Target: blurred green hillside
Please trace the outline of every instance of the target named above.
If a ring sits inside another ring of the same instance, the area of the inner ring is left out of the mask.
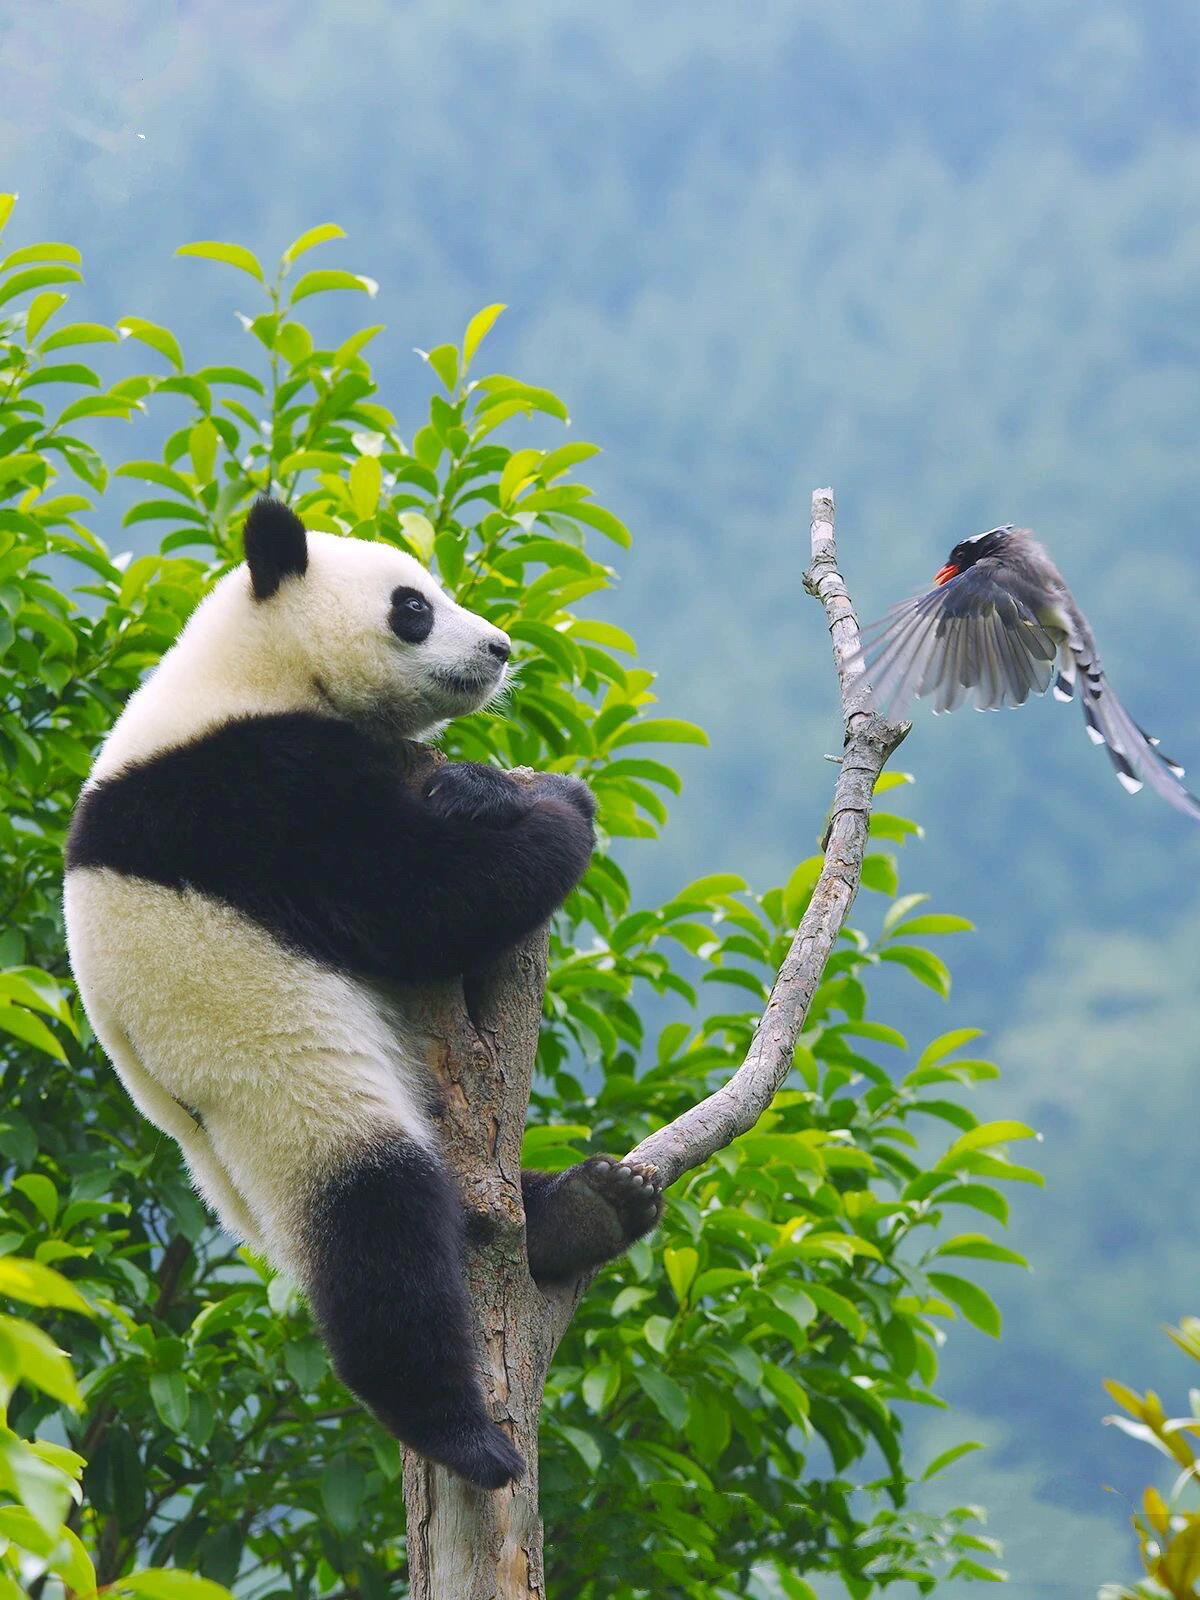
[[[1200,543],[1200,13],[1193,4],[1006,0],[662,6],[349,0],[335,7],[57,0],[52,9],[0,7],[0,188],[23,191],[15,243],[63,237],[84,246],[92,275],[78,314],[168,320],[188,350],[216,363],[246,336],[225,311],[226,282],[171,253],[180,239],[233,238],[269,255],[311,222],[335,217],[351,234],[336,261],[379,277],[377,365],[402,415],[425,383],[413,352],[490,300],[512,306],[494,336],[498,364],[583,398],[577,429],[603,444],[596,489],[638,531],[638,565],[612,613],[636,632],[674,713],[705,723],[714,750],[688,755],[689,785],[664,843],[628,850],[628,866],[648,896],[670,888],[699,860],[774,882],[819,830],[837,721],[824,636],[800,592],[810,488],[836,485],[843,567],[868,615],[924,584],[957,537],[1007,519],[1039,529],[1091,617],[1117,691],[1177,757],[1200,771]],[[1035,1263],[1027,1282],[1003,1281],[1004,1343],[956,1332],[947,1349],[948,1390],[994,1446],[960,1466],[954,1489],[991,1503],[1019,1596],[1086,1595],[1137,1565],[1108,1482],[1134,1493],[1144,1473],[1134,1445],[1099,1428],[1107,1374],[1177,1391],[1187,1369],[1156,1328],[1198,1308],[1194,1129],[1200,1125],[1200,831],[1147,795],[1124,796],[1072,708],[1038,703],[1018,715],[922,717],[904,751],[939,852],[921,863],[921,881],[980,924],[949,1007],[897,987],[887,1014],[917,1031],[985,1017],[1004,1070],[1004,1109],[1044,1129],[1048,1192],[1024,1202],[1011,1242]]]

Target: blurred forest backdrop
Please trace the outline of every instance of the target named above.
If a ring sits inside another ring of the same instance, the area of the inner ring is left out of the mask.
[[[839,492],[842,563],[862,612],[872,615],[925,582],[956,538],[1008,519],[1040,530],[1092,618],[1118,692],[1179,758],[1200,769],[1200,557],[1196,536],[1200,472],[1200,12],[1179,0],[1061,0],[723,5],[347,0],[323,8],[213,0],[56,0],[51,8],[0,6],[0,187],[22,191],[20,239],[66,238],[84,247],[90,278],[72,310],[105,322],[130,312],[171,323],[193,360],[238,356],[239,326],[213,340],[228,281],[171,253],[183,239],[235,239],[270,256],[312,222],[335,218],[351,235],[328,260],[379,276],[377,367],[394,410],[425,390],[413,345],[429,345],[491,299],[512,306],[494,335],[496,364],[577,397],[579,433],[606,446],[591,478],[638,536],[636,578],[617,593],[613,618],[635,629],[672,712],[704,723],[714,749],[685,755],[689,783],[664,842],[625,850],[633,880],[651,896],[718,865],[775,882],[818,833],[838,719],[824,636],[800,590],[810,487],[831,480]],[[945,1365],[954,1439],[973,1433],[993,1446],[957,1468],[954,1492],[989,1504],[1017,1595],[1081,1595],[1134,1565],[1122,1507],[1102,1486],[1133,1492],[1145,1475],[1139,1447],[1100,1426],[1104,1375],[1179,1392],[1188,1370],[1156,1326],[1198,1309],[1194,1131],[1200,1124],[1200,833],[1149,797],[1125,797],[1072,709],[1039,703],[1017,716],[920,718],[904,754],[939,847],[919,864],[922,885],[978,922],[949,1005],[899,982],[883,1009],[906,1032],[986,1021],[1004,1110],[1043,1129],[1047,1191],[1018,1197],[1010,1239],[1036,1269],[995,1284],[1007,1321],[1002,1344],[956,1332]],[[131,543],[116,526],[95,529],[116,550]]]

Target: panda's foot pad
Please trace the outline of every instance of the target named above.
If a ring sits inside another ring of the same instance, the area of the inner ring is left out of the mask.
[[[631,1243],[651,1230],[658,1223],[663,1211],[662,1182],[657,1170],[649,1165],[619,1161],[612,1157],[598,1156],[590,1159],[574,1170],[576,1179],[585,1182],[616,1214],[624,1242]]]

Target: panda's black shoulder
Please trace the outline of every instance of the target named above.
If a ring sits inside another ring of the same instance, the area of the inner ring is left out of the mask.
[[[192,740],[168,748],[85,787],[68,833],[66,868],[98,866],[172,885],[203,878],[205,859],[252,847],[272,856],[283,846],[293,851],[316,845],[332,826],[352,827],[354,812],[387,790],[386,802],[393,805],[403,791],[402,769],[382,744],[345,719],[303,712],[233,718]]]

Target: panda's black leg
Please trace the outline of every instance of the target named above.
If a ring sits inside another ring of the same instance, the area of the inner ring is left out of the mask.
[[[398,1439],[480,1487],[496,1489],[525,1472],[523,1459],[502,1429],[489,1418],[478,1376],[472,1317],[463,1265],[463,1209],[452,1181],[437,1155],[397,1133],[390,1133],[351,1153],[315,1191],[306,1211],[306,1288],[339,1377]]]
[[[653,1167],[623,1162],[614,1157],[598,1156],[558,1174],[523,1172],[522,1183],[530,1271],[536,1280],[543,1282],[563,1281],[617,1256],[656,1225],[662,1214],[662,1185]]]

